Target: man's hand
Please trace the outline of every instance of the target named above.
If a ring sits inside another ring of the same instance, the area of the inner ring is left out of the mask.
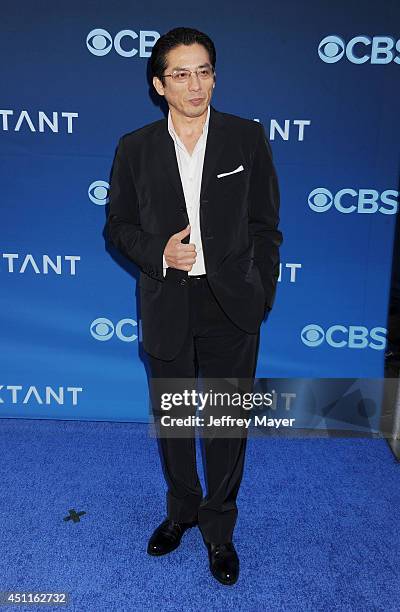
[[[195,244],[184,244],[180,241],[189,235],[191,230],[190,225],[188,225],[185,229],[171,236],[165,248],[164,253],[165,260],[169,267],[175,268],[181,270],[190,271],[195,263],[197,254],[195,248]]]

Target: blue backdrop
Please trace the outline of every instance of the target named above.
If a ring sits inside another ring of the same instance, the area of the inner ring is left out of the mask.
[[[103,233],[111,165],[119,136],[163,116],[151,93],[147,61],[157,36],[181,24],[208,32],[217,46],[217,82],[212,103],[216,109],[262,122],[270,139],[281,189],[282,266],[275,306],[263,328],[257,374],[261,377],[378,377],[382,375],[394,229],[398,202],[400,58],[399,2],[363,3],[340,0],[329,8],[318,0],[240,3],[204,2],[195,7],[173,0],[167,6],[158,0],[139,4],[127,0],[33,4],[26,1],[2,3],[0,47],[1,56],[0,149],[1,177],[1,336],[0,417],[139,420],[147,419],[147,381],[139,350],[140,336],[134,267],[106,248]]]

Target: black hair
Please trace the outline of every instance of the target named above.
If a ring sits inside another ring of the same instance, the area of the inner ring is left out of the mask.
[[[197,43],[203,45],[208,52],[212,67],[215,68],[216,60],[216,52],[214,44],[210,37],[204,33],[192,28],[182,27],[177,27],[164,34],[158,39],[153,47],[150,60],[150,64],[152,75],[158,77],[164,86],[165,80],[162,76],[165,71],[167,64],[167,53],[174,48],[180,45],[191,45]]]

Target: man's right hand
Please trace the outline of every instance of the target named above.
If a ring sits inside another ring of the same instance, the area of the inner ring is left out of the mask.
[[[190,225],[188,225],[185,229],[171,236],[165,248],[164,253],[165,260],[169,267],[175,268],[180,270],[189,271],[191,270],[196,260],[196,254],[195,244],[187,244],[180,242],[189,235],[191,230]]]

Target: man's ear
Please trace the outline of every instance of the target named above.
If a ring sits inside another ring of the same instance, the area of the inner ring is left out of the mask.
[[[153,85],[159,95],[163,96],[164,94],[164,89],[163,85],[161,81],[158,77],[154,76],[153,79]]]

